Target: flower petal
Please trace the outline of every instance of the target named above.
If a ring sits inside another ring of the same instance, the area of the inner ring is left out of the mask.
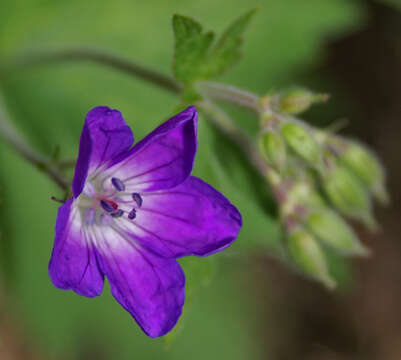
[[[151,337],[156,337],[164,335],[173,328],[181,314],[185,296],[185,276],[179,264],[174,259],[166,259],[159,257],[136,244],[130,237],[118,229],[113,229],[109,227],[102,229],[96,228],[100,267],[109,280],[113,296],[134,318],[146,334]]]
[[[133,238],[137,239],[145,246],[161,256],[171,258],[191,255],[206,256],[228,247],[236,238],[240,230],[242,222],[240,213],[224,196],[209,185],[196,177],[189,177],[184,183],[170,190],[143,194],[143,205],[138,209],[136,218],[133,222],[126,219],[119,220],[122,226]]]
[[[80,140],[79,154],[75,170],[73,185],[74,196],[77,198],[82,191],[87,175],[92,173],[112,159],[125,152],[130,148],[133,143],[134,138],[130,129],[126,124],[121,114],[118,110],[113,110],[105,106],[94,107],[87,115]]]
[[[54,245],[49,265],[49,275],[54,285],[58,288],[67,290],[71,289],[80,295],[91,297],[97,296],[101,294],[103,287],[104,279],[99,269],[97,261],[96,250],[82,228],[81,216],[74,200],[70,199],[59,208],[56,225],[56,232]]]
[[[193,106],[180,113],[161,125],[133,147],[128,153],[124,154],[112,162],[115,163],[104,173],[104,177],[113,176],[122,180],[126,187],[127,191],[151,191],[170,188],[182,183],[189,176],[192,169],[197,146],[196,138],[197,112]]]

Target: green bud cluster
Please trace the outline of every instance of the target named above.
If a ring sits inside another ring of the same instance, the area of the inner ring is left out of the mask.
[[[326,252],[333,251],[345,256],[366,256],[370,252],[362,244],[353,230],[343,218],[344,216],[361,221],[373,230],[376,225],[372,212],[372,197],[383,203],[388,203],[388,196],[385,187],[385,176],[384,171],[377,157],[363,145],[353,142],[321,129],[316,129],[290,114],[298,114],[306,110],[313,104],[327,99],[327,95],[315,94],[307,90],[297,88],[266,96],[261,103],[262,112],[261,125],[262,130],[259,137],[259,150],[264,159],[279,180],[272,185],[283,184],[277,193],[284,194],[277,199],[282,222],[286,230],[287,250],[289,257],[301,271],[331,288],[336,285],[329,273]]]
[[[335,287],[335,281],[331,278],[328,270],[327,259],[325,253],[328,251],[334,251],[344,256],[366,256],[370,253],[361,243],[353,230],[341,216],[333,209],[329,205],[310,179],[305,178],[293,183],[293,186],[287,189],[285,200],[280,204],[280,210],[283,222],[286,226],[287,238],[287,248],[290,259],[292,259],[296,266],[307,275],[321,282],[330,288]]]
[[[271,117],[271,120],[264,116],[263,120],[262,131],[259,136],[259,146],[260,152],[267,163],[281,173],[285,173],[288,169],[288,165],[295,160],[303,163],[308,166],[313,167],[319,170],[322,168],[322,151],[321,147],[308,127],[301,122],[295,119],[283,119],[280,117]]]

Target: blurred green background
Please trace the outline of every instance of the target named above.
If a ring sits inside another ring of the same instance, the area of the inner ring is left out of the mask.
[[[47,274],[47,265],[52,246],[57,204],[49,200],[50,195],[60,196],[60,192],[51,182],[0,141],[0,266],[0,359],[312,359],[401,359],[401,318],[399,282],[401,278],[399,217],[400,149],[400,111],[401,19],[398,1],[302,0],[224,0],[115,1],[0,0],[0,61],[26,50],[87,46],[108,50],[170,75],[173,50],[172,15],[176,13],[193,16],[207,28],[220,31],[236,17],[255,6],[261,8],[246,34],[243,60],[223,76],[221,80],[261,94],[295,84],[332,94],[332,101],[308,112],[306,118],[315,124],[325,125],[341,118],[349,118],[348,134],[365,140],[381,155],[390,172],[393,208],[377,213],[384,230],[377,236],[358,231],[377,255],[373,259],[352,264],[352,270],[338,259],[333,259],[337,274],[347,286],[329,294],[319,286],[294,274],[272,259],[280,241],[280,232],[268,191],[255,190],[253,175],[236,151],[201,118],[199,125],[199,152],[196,159],[195,172],[229,197],[244,215],[244,227],[239,238],[229,250],[209,258],[183,260],[189,283],[189,298],[176,331],[166,339],[148,339],[131,318],[113,299],[106,287],[101,298],[89,299],[53,288]],[[67,62],[42,67],[28,68],[0,74],[0,84],[11,117],[33,145],[44,154],[52,154],[59,145],[63,157],[76,157],[79,138],[85,114],[93,106],[104,105],[120,109],[138,140],[168,117],[179,101],[175,96],[149,84],[108,68],[85,62]],[[249,132],[256,131],[257,121],[250,113],[229,109],[236,120]]]

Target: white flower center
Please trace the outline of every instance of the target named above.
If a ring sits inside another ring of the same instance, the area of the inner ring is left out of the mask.
[[[85,183],[84,189],[78,198],[78,206],[83,218],[84,224],[89,226],[95,224],[108,225],[112,224],[114,218],[119,218],[123,216],[127,216],[129,220],[135,220],[137,209],[142,206],[142,198],[140,194],[136,192],[132,193],[126,192],[126,188],[123,182],[117,178],[113,177],[100,181],[96,181],[96,178],[92,179],[88,179]]]

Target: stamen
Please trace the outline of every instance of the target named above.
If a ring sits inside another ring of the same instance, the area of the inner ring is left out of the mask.
[[[84,215],[84,221],[86,225],[92,225],[95,223],[96,217],[96,210],[92,208],[87,208]]]
[[[136,211],[137,210],[133,209],[129,212],[128,217],[131,221],[132,220],[136,218]]]
[[[141,207],[143,201],[141,195],[138,193],[132,193],[132,198],[136,203],[138,207]]]
[[[118,205],[111,201],[107,200],[100,200],[101,207],[107,212],[112,212],[118,208]]]
[[[112,184],[115,188],[116,190],[120,191],[124,191],[125,189],[125,185],[120,179],[116,178],[113,177],[111,180]]]
[[[112,217],[116,218],[121,217],[124,213],[124,211],[120,209],[118,210],[117,211],[110,214]]]

